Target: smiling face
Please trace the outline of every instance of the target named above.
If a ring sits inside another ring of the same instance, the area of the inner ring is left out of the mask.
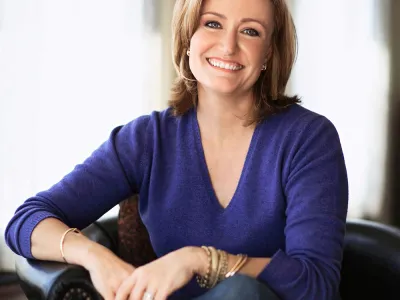
[[[191,39],[189,63],[191,71],[198,82],[198,88],[221,94],[245,93],[251,90],[260,75],[261,69],[267,58],[274,24],[273,7],[269,0],[205,0],[201,8],[199,25]]]

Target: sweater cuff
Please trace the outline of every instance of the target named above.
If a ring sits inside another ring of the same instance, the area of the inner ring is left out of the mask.
[[[18,251],[23,257],[35,259],[34,258],[31,251],[31,236],[33,231],[38,224],[43,220],[47,218],[52,218],[61,219],[54,214],[47,212],[43,211],[39,211],[31,215],[21,226],[18,231],[20,235],[19,240],[19,247]]]
[[[269,263],[263,270],[259,275],[257,279],[264,282],[273,289],[278,288],[278,286],[285,282],[296,284],[296,282],[299,278],[298,275],[302,273],[302,264],[297,260],[290,257],[282,250],[278,250],[271,258]]]

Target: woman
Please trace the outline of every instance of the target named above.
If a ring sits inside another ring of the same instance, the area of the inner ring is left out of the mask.
[[[38,259],[61,261],[81,265],[89,271],[94,285],[105,299],[166,299],[172,295],[186,299],[337,299],[348,196],[346,171],[340,142],[335,128],[326,118],[299,106],[297,97],[286,97],[284,93],[294,60],[296,41],[294,26],[284,0],[178,0],[174,11],[173,34],[173,59],[178,75],[168,110],[141,117],[124,126],[114,129],[109,139],[84,162],[51,188],[29,199],[19,208],[7,227],[6,238],[8,244],[17,254]],[[93,243],[73,228],[84,228],[120,202],[135,193],[140,193],[140,215],[148,231],[158,259],[137,269],[122,261],[104,247]]]

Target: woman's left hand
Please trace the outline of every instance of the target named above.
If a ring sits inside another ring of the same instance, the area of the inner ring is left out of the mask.
[[[204,267],[202,265],[207,263],[203,260],[207,258],[205,254],[201,248],[193,247],[185,247],[168,254],[154,261],[136,269],[120,286],[116,295],[115,300],[141,300],[145,299],[154,300],[165,300],[174,292],[188,283],[197,272]],[[144,296],[146,293],[146,299]]]

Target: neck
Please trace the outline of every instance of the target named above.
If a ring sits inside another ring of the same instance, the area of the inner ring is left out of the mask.
[[[198,98],[197,117],[203,138],[220,143],[222,143],[227,140],[253,131],[255,126],[244,126],[252,110],[253,103],[254,99],[251,91],[245,94],[239,96],[227,95],[218,95],[212,94],[199,87],[198,90]]]

